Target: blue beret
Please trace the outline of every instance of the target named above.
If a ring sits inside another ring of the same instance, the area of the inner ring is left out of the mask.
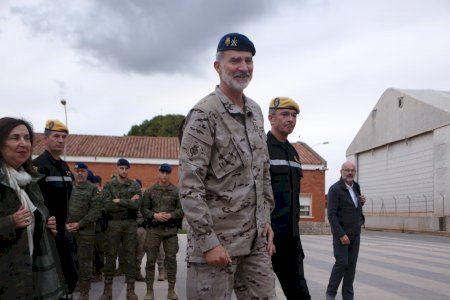
[[[88,168],[86,164],[82,162],[77,162],[74,167],[76,168],[74,169],[85,169],[87,170]]]
[[[166,163],[164,163],[160,165],[159,170],[160,172],[164,172],[171,173],[172,169],[170,165]]]
[[[95,182],[93,181],[95,176],[93,172],[91,170],[87,170],[88,173],[87,180],[93,183]]]
[[[122,158],[118,160],[117,165],[118,166],[125,166],[130,167],[130,165],[129,161],[123,158]]]
[[[236,33],[230,33],[225,35],[224,35],[219,42],[217,49],[217,52],[228,51],[226,50],[246,51],[252,53],[252,56],[254,56],[256,52],[254,45],[249,39],[249,38],[242,34]]]
[[[94,175],[92,183],[100,183],[102,179],[101,178],[100,176]]]

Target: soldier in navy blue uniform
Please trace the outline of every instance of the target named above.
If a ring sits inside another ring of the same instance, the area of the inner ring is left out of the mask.
[[[271,129],[268,133],[267,142],[270,159],[270,171],[272,187],[275,203],[275,207],[271,215],[272,226],[274,233],[274,242],[276,251],[272,258],[272,264],[287,299],[311,299],[304,275],[303,263],[304,255],[300,238],[299,227],[299,205],[300,183],[302,172],[299,156],[297,152],[287,139],[288,135],[294,130],[299,109],[298,104],[290,98],[278,97],[271,100],[269,111],[269,120],[271,124]]]
[[[56,216],[57,230],[55,240],[62,268],[69,294],[72,294],[76,286],[78,279],[78,271],[76,259],[76,244],[73,235],[64,230],[68,215],[68,205],[72,190],[73,175],[65,161],[60,158],[64,151],[65,141],[68,134],[68,128],[61,122],[57,120],[48,120],[45,127],[44,136],[45,151],[32,162],[39,173],[45,176],[38,182],[43,195],[45,205],[48,209],[51,215]]]

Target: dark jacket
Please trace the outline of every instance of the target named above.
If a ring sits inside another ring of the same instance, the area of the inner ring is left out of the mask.
[[[65,223],[67,222],[69,201],[71,196],[73,176],[66,162],[62,160],[55,160],[48,151],[44,151],[40,156],[33,160],[33,164],[37,169],[40,174],[44,175],[43,179],[39,181],[39,186],[41,190],[45,205],[48,209],[51,215],[56,217],[58,234],[61,235],[65,233]]]
[[[288,142],[279,142],[269,130],[267,137],[267,143],[270,159],[270,171],[272,188],[275,202],[275,207],[271,214],[272,227],[276,236],[299,236],[299,205],[300,183],[302,175],[302,170],[298,153],[292,145]]]
[[[56,299],[64,294],[64,286],[59,267],[59,261],[53,239],[46,227],[46,223],[49,216],[48,211],[44,204],[37,182],[40,177],[34,177],[31,183],[24,190],[37,209],[34,213],[35,227],[33,236],[34,242],[34,255],[30,258],[27,232],[25,228],[16,229],[12,215],[21,207],[21,202],[16,192],[9,184],[9,180],[0,163],[0,269],[2,273],[0,283],[0,299],[31,299],[38,297]]]
[[[342,178],[330,187],[327,198],[327,210],[328,218],[331,228],[332,233],[334,238],[339,238],[345,235],[352,236],[360,234],[364,219],[362,208],[360,195],[361,195],[359,183],[353,181],[353,189],[358,199],[358,205],[356,208],[343,179]]]

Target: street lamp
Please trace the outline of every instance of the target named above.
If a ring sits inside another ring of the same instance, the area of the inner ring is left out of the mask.
[[[61,99],[60,103],[63,105],[65,114],[65,124],[68,129],[68,121],[67,114],[67,110],[66,106],[67,102],[65,99]],[[64,144],[64,160],[66,160],[66,144]]]
[[[321,142],[313,145],[310,147],[312,148],[319,145],[325,145],[329,144],[329,141],[323,141],[325,142]]]

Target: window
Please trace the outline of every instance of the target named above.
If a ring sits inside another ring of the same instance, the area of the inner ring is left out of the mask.
[[[300,194],[300,217],[304,216],[307,217],[312,217],[312,195],[310,194]]]

